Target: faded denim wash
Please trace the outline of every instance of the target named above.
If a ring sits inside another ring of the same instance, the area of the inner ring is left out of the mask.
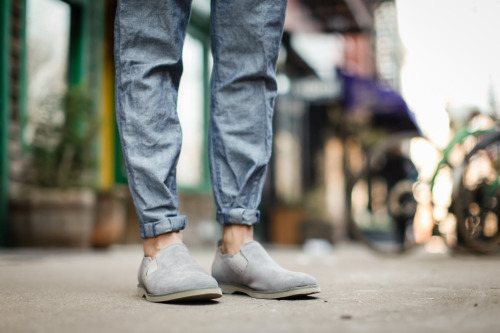
[[[181,148],[182,134],[177,114],[177,95],[183,67],[182,50],[191,10],[191,0],[118,0],[115,23],[116,112],[129,185],[140,222],[141,237],[145,238],[184,229],[187,217],[178,214],[176,167]],[[253,225],[259,221],[258,206],[272,147],[272,119],[277,87],[275,74],[286,9],[286,0],[213,0],[211,6],[211,38],[214,63],[211,84],[211,114],[209,128],[209,155],[211,179],[217,211],[216,220],[222,224],[242,224]]]

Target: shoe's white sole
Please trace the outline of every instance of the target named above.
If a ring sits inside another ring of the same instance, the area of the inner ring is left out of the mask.
[[[183,301],[198,301],[209,300],[219,298],[222,296],[222,292],[220,288],[215,288],[197,289],[185,291],[169,294],[161,295],[149,294],[146,290],[143,285],[137,285],[137,292],[140,297],[145,297],[147,301],[156,302]]]
[[[221,288],[223,294],[243,293],[255,298],[268,299],[275,299],[298,296],[303,296],[318,293],[321,291],[320,287],[316,285],[312,286],[308,286],[300,287],[277,291],[257,291],[247,287],[241,285],[225,283],[219,283],[219,287]]]

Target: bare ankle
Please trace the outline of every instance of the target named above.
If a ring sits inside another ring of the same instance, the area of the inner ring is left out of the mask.
[[[154,259],[160,250],[169,245],[176,243],[182,243],[183,241],[181,233],[177,231],[159,235],[156,237],[147,238],[143,239],[143,248],[145,256],[150,257]]]
[[[223,229],[223,233],[222,244],[221,250],[223,254],[231,254],[236,255],[240,250],[241,246],[245,243],[253,240],[253,226],[245,225],[224,225]]]

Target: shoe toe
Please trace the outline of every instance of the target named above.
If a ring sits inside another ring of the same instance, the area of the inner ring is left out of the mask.
[[[168,294],[193,290],[214,288],[218,288],[218,284],[217,281],[207,274],[202,272],[191,272],[193,273],[176,274],[165,276],[156,276],[147,280],[145,284],[148,291],[152,294]]]
[[[308,274],[304,273],[300,273],[301,277],[300,275],[299,282],[298,280],[300,286],[317,286],[318,284],[315,278],[312,276]]]
[[[313,286],[317,286],[317,282],[314,277],[308,274],[300,272],[293,272],[289,271],[281,280],[281,284],[275,286],[275,288],[284,289],[290,289],[306,287]]]
[[[216,288],[219,286],[216,280],[208,274],[200,272],[196,272],[187,277],[180,282],[180,286],[181,284],[185,290],[192,289],[197,289]]]

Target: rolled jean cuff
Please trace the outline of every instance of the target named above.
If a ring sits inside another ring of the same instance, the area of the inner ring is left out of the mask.
[[[154,222],[142,224],[140,228],[141,238],[146,238],[155,237],[159,235],[171,232],[179,231],[184,229],[186,225],[186,215],[177,215],[179,216],[168,217],[162,220]]]
[[[240,208],[236,208],[234,209],[227,209],[217,212],[216,219],[220,224],[225,225],[237,224],[244,225],[252,225],[257,224],[260,220],[260,210],[252,210]]]

